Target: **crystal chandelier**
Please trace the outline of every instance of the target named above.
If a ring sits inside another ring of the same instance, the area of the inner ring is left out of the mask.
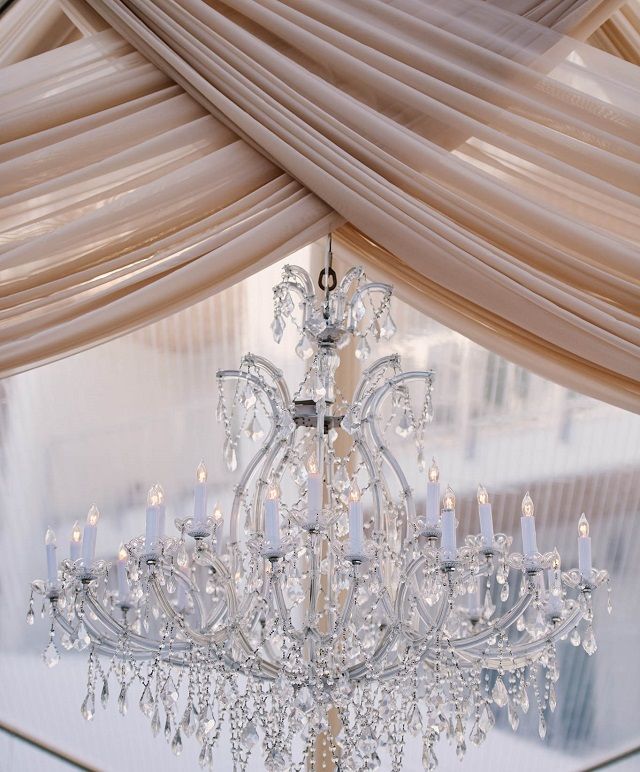
[[[240,445],[251,440],[258,446],[239,478],[222,540],[223,513],[207,509],[207,474],[203,463],[197,467],[193,515],[175,521],[176,535],[166,536],[164,491],[156,484],[148,493],[145,534],[122,544],[115,560],[95,559],[98,510],[92,505],[84,529],[73,528],[69,557],[58,563],[54,533],[46,535],[48,581],[34,580],[27,621],[33,623],[34,590],[47,598],[51,633],[43,657],[49,668],[59,661],[59,646],[88,653],[87,693],[80,710],[86,720],[95,718],[97,695],[105,708],[113,691],[121,714],[136,700],[155,734],[162,733],[177,756],[191,735],[200,743],[200,766],[210,767],[225,724],[234,765],[242,769],[259,743],[266,770],[314,768],[319,738],[324,738],[325,760],[344,771],[379,768],[387,756],[391,770],[400,770],[407,736],[422,737],[424,769],[437,767],[435,746],[444,736],[462,759],[468,744],[480,745],[503,709],[514,732],[523,712],[537,711],[540,737],[545,737],[548,712],[556,709],[557,642],[567,638],[593,655],[592,590],[609,579],[607,571],[592,569],[589,527],[584,514],[579,521],[579,569],[561,572],[559,552],[538,552],[533,503],[527,492],[522,501],[522,553],[511,552],[512,537],[493,531],[491,504],[484,486],[477,493],[480,533],[458,540],[455,496],[450,486],[441,492],[438,466],[425,464],[425,432],[432,418],[432,372],[402,372],[398,355],[383,357],[365,369],[349,402],[338,388],[339,351],[355,339],[355,357],[365,359],[370,353],[369,338],[391,338],[396,328],[389,311],[391,286],[367,280],[361,267],[349,270],[339,283],[332,268],[330,240],[317,294],[307,271],[288,265],[274,291],[273,337],[279,343],[287,323],[299,328],[298,356],[307,362],[306,375],[292,396],[280,370],[261,356],[246,354],[239,370],[218,372],[218,418],[225,427],[224,457],[230,473],[236,469]],[[414,449],[425,482],[413,491],[394,449],[400,443]]]

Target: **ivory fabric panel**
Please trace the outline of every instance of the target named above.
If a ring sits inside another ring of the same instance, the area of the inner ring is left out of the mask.
[[[331,209],[238,138],[114,33],[107,31],[5,68],[0,84],[0,197],[0,374],[4,376],[108,340],[196,302],[329,231],[341,221]]]
[[[406,283],[407,295],[422,303],[411,287],[428,287],[447,302],[447,313],[427,305],[423,309],[493,349],[499,337],[510,358],[533,368],[546,357],[545,376],[630,409],[640,410],[640,257],[640,69],[508,9],[473,0],[252,0],[126,0],[90,0],[91,5],[116,29],[225,122],[349,221],[360,234],[360,244],[376,244]]]

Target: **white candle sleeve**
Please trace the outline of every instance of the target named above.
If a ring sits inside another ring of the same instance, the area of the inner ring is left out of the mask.
[[[494,534],[491,503],[481,503],[478,505],[479,509],[479,515],[481,534],[484,546],[489,547],[493,545],[494,538]]]
[[[522,543],[524,556],[531,557],[538,551],[537,547],[535,525],[535,520],[533,516],[522,516],[521,519]]]
[[[267,499],[265,502],[265,539],[270,548],[279,549],[281,540],[280,537],[280,524],[279,503],[279,499]]]
[[[126,560],[118,560],[117,565],[117,569],[118,591],[120,603],[124,603],[128,599],[129,593],[129,586],[127,572]]]
[[[586,579],[591,579],[592,567],[591,542],[591,538],[587,536],[581,536],[578,538],[579,558],[579,571],[582,577]]]
[[[145,549],[148,554],[152,554],[156,552],[158,546],[160,522],[159,521],[159,511],[157,506],[148,506],[146,512],[145,548]]]
[[[203,524],[206,519],[207,491],[207,482],[196,482],[194,490],[194,523]]]
[[[82,545],[82,556],[85,566],[93,562],[95,556],[96,536],[96,526],[88,524],[84,526]]]
[[[161,540],[165,535],[165,529],[166,509],[164,503],[160,503],[158,506],[158,536]]]
[[[322,481],[319,474],[310,473],[308,477],[308,523],[311,525],[317,522],[319,513],[321,512],[322,506]]]
[[[442,537],[441,546],[446,552],[453,553],[455,552],[457,547],[456,540],[456,530],[455,509],[443,510],[442,515]]]
[[[440,495],[440,486],[439,482],[427,481],[426,504],[426,526],[433,527],[437,526],[439,517]]]
[[[57,572],[56,544],[47,544],[46,548],[47,566],[48,580],[50,584],[56,584],[58,579]]]
[[[72,539],[70,542],[70,559],[73,563],[80,559],[82,550],[82,541],[76,541]]]
[[[353,555],[362,555],[364,551],[363,512],[362,504],[359,500],[349,502],[349,553]]]

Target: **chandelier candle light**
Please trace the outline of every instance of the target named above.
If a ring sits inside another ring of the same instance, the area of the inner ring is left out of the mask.
[[[437,742],[450,741],[462,760],[470,743],[480,745],[504,708],[513,731],[533,703],[541,738],[557,701],[555,684],[559,677],[556,644],[566,638],[594,654],[592,592],[609,579],[606,571],[592,568],[589,526],[583,514],[579,523],[579,570],[561,571],[558,551],[538,552],[533,502],[528,492],[522,500],[522,553],[511,552],[512,537],[494,531],[489,492],[481,485],[477,491],[479,534],[458,535],[455,494],[448,484],[441,499],[440,472],[435,461],[426,470],[425,446],[432,415],[432,371],[402,372],[398,355],[384,356],[365,369],[350,401],[342,395],[335,377],[343,348],[354,341],[356,359],[367,359],[370,338],[390,339],[396,328],[389,311],[391,286],[367,280],[361,268],[353,268],[338,282],[332,267],[330,241],[317,293],[307,271],[288,265],[274,291],[273,337],[280,343],[288,323],[298,329],[297,355],[308,364],[302,381],[293,395],[279,370],[262,356],[247,354],[238,369],[218,372],[218,417],[225,429],[224,460],[232,473],[251,442],[255,444],[237,483],[228,516],[207,510],[208,474],[202,461],[196,469],[192,516],[175,520],[175,536],[165,535],[165,491],[157,484],[148,491],[145,532],[122,544],[116,558],[95,557],[99,510],[92,505],[83,532],[74,524],[69,557],[58,562],[53,531],[46,534],[47,581],[34,580],[27,621],[33,623],[34,591],[46,596],[50,615],[49,638],[43,657],[49,668],[59,661],[59,646],[88,653],[87,694],[80,710],[87,721],[95,717],[96,692],[105,708],[115,687],[117,708],[124,716],[134,695],[155,736],[162,731],[175,755],[182,753],[184,738],[196,738],[201,767],[212,767],[215,747],[223,736],[237,768],[244,769],[252,752],[261,752],[266,770],[314,768],[318,736],[326,737],[326,760],[344,772],[381,767],[401,770],[406,737],[421,737],[424,769],[435,769]],[[416,498],[396,453],[399,444],[415,450],[418,471],[426,476]]]

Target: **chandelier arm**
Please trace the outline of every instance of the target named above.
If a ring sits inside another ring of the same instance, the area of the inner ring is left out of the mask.
[[[332,633],[324,634],[319,635],[322,646],[329,644],[341,634],[351,615],[358,585],[357,579],[353,572],[349,575],[349,585],[341,613],[335,623]]]
[[[398,384],[414,381],[426,381],[430,382],[433,375],[433,371],[409,371],[390,378],[387,382],[373,392],[367,399],[363,407],[362,413],[374,445],[393,472],[401,487],[407,515],[407,522],[403,532],[403,546],[406,541],[409,523],[416,523],[416,518],[415,504],[412,490],[400,465],[395,457],[385,444],[380,434],[377,424],[377,415],[381,402]]]
[[[379,533],[382,531],[382,518],[383,504],[379,484],[374,483],[378,477],[377,470],[371,453],[363,436],[362,430],[359,429],[354,432],[354,442],[363,459],[372,484],[371,486],[374,499],[374,532]]]
[[[291,404],[291,398],[287,382],[286,381],[283,372],[267,359],[261,355],[253,354],[246,354],[243,358],[248,364],[252,364],[265,371],[270,376],[278,390],[281,401],[284,406]]]
[[[92,611],[100,622],[114,635],[117,640],[126,637],[127,641],[137,647],[137,651],[157,653],[161,640],[151,642],[147,639],[132,632],[129,627],[118,622],[104,609],[97,599],[87,591],[85,595],[85,600]],[[105,639],[103,634],[95,626],[90,616],[84,616],[85,625],[93,635],[104,643],[115,645],[109,639]],[[177,643],[174,647],[174,651],[188,651],[189,643]],[[157,644],[151,647],[150,643]]]
[[[347,293],[353,281],[358,281],[364,274],[364,270],[359,265],[348,270],[340,281],[337,289],[343,294]]]
[[[291,617],[287,608],[282,586],[281,582],[281,578],[279,574],[272,574],[272,582],[277,609],[286,632],[289,636],[301,643],[304,639],[304,634],[300,631],[296,630],[291,620]]]
[[[508,612],[494,622],[494,624],[489,628],[468,638],[451,639],[450,644],[456,651],[469,651],[482,644],[498,633],[503,632],[516,622],[533,601],[535,594],[533,590],[529,590],[524,594]]]
[[[357,404],[361,401],[366,388],[371,382],[378,371],[390,366],[399,367],[400,363],[400,356],[397,354],[392,354],[380,358],[374,362],[367,368],[362,373],[353,395],[352,404]]]
[[[263,393],[269,402],[271,409],[271,414],[270,418],[271,428],[270,432],[258,451],[248,463],[236,488],[230,516],[230,544],[236,544],[239,540],[239,511],[243,494],[255,470],[266,455],[274,452],[273,445],[279,429],[275,418],[280,408],[274,397],[272,390],[266,387],[263,381],[252,374],[236,370],[224,370],[218,372],[216,377],[221,381],[234,380],[245,380]],[[234,555],[234,571],[236,560]]]
[[[315,295],[315,287],[312,279],[309,273],[303,268],[299,266],[287,264],[283,268],[284,276],[293,277],[299,280],[303,288],[303,291],[306,296],[313,298]],[[289,282],[282,282],[286,284]]]
[[[90,623],[86,625],[92,633],[92,646],[96,652],[105,656],[111,657],[121,652],[117,644],[96,631]],[[75,629],[70,625],[61,612],[57,608],[53,610],[53,616],[56,622],[62,630],[70,636],[75,636]],[[157,649],[143,648],[135,648],[135,655],[137,660],[154,658],[157,654]],[[182,666],[184,662],[176,658],[170,662],[176,665]]]
[[[377,291],[383,293],[388,296],[392,295],[393,286],[382,282],[370,282],[363,285],[354,292],[351,299],[348,304],[350,311],[350,319],[353,320],[353,308],[364,295],[367,295]],[[358,325],[352,321],[351,321],[349,325],[349,329],[352,333]]]
[[[568,633],[580,618],[583,612],[577,604],[564,619],[555,625],[553,630],[539,639],[520,644],[510,645],[509,655],[505,656],[504,651],[501,656],[499,650],[494,648],[486,649],[484,653],[479,653],[471,651],[458,651],[455,653],[464,658],[469,663],[486,662],[486,667],[495,669],[510,666],[513,670],[526,664],[531,657],[543,652],[551,645]]]

